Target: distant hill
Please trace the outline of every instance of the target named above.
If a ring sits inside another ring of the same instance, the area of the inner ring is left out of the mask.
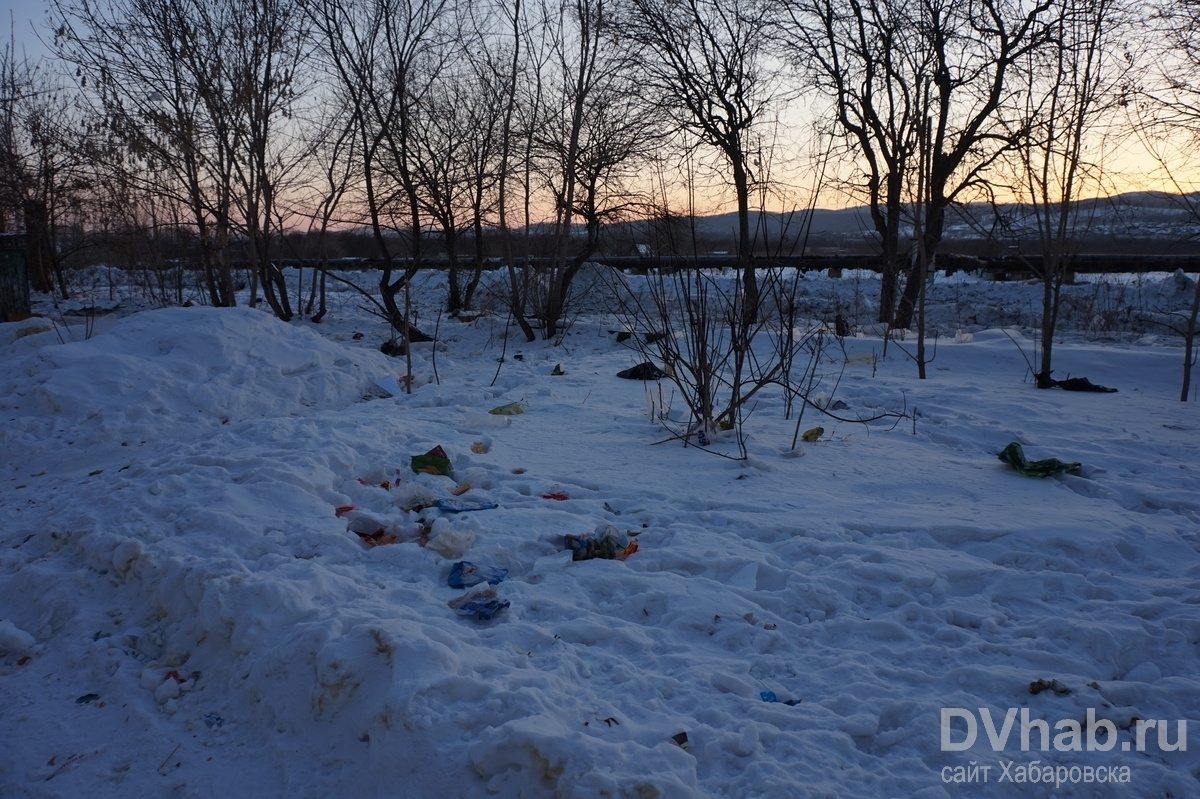
[[[1089,218],[1087,224],[1091,234],[1108,237],[1184,241],[1200,239],[1200,221],[1187,212],[1180,196],[1156,192],[1132,192],[1116,196],[1080,201],[1080,208]],[[997,231],[993,235],[1002,236],[999,230],[1035,235],[1036,223],[1028,209],[1012,203],[993,207],[982,202],[953,207],[947,216],[946,239],[985,239],[989,230]],[[867,207],[861,206],[842,209],[815,209],[807,228],[810,239],[828,239],[832,237],[874,237]],[[784,231],[794,236],[806,228],[805,212],[798,211],[794,214],[751,212],[751,225],[772,240],[778,240]],[[695,219],[697,233],[709,236],[734,238],[737,228],[736,211]],[[1200,194],[1189,198],[1194,202],[1200,202]]]

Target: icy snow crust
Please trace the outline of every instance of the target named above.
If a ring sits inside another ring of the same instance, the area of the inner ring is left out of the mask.
[[[617,322],[600,314],[577,318],[561,346],[510,340],[501,366],[505,315],[441,323],[439,349],[415,347],[413,394],[385,398],[373,379],[403,376],[403,362],[375,351],[387,333],[347,302],[328,325],[284,324],[255,309],[163,309],[128,315],[92,336],[39,319],[0,326],[0,783],[2,797],[709,797],[1200,796],[1200,584],[1197,404],[1177,402],[1181,350],[1175,338],[1068,334],[1055,350],[1058,368],[1121,389],[1111,396],[1034,390],[1015,341],[1032,353],[1030,331],[962,327],[941,339],[926,382],[897,348],[867,334],[828,354],[821,373],[854,414],[903,409],[917,418],[861,425],[805,414],[827,432],[795,458],[780,396],[763,396],[747,423],[749,460],[726,460],[671,441],[647,416],[647,385],[613,377],[638,359],[609,335]],[[1028,709],[1032,718],[1083,720],[1091,707],[1129,743],[1136,719],[1189,720],[1187,751],[1126,752],[1021,752],[1019,728],[1002,750],[941,751],[940,708]],[[491,623],[455,614],[446,575],[457,559],[509,570],[495,591],[512,605]],[[999,761],[1131,770],[1129,784],[998,784]],[[572,561],[562,539],[605,524],[639,533],[640,550],[623,561]],[[1029,455],[1083,462],[1083,473],[1036,481],[1016,475],[994,453],[1017,440]],[[384,526],[399,542],[368,548],[335,510],[348,505]],[[444,496],[466,481],[464,499],[497,503],[496,509],[456,514],[403,507]],[[411,473],[408,460],[440,444],[451,459],[454,477]],[[944,774],[973,762],[992,766],[989,784],[947,784]],[[814,284],[814,298],[849,289],[846,280]],[[511,418],[485,412],[515,400],[527,411]],[[1069,688],[1030,693],[1037,679]],[[1161,294],[1184,297],[1165,277]],[[422,547],[420,521],[435,537]]]

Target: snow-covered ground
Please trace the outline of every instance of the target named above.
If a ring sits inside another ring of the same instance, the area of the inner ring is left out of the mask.
[[[1037,391],[1028,378],[1038,287],[943,278],[932,295],[940,339],[925,382],[901,350],[868,332],[874,282],[863,275],[805,280],[808,311],[827,320],[840,311],[864,332],[822,356],[817,387],[845,405],[839,417],[905,413],[864,425],[806,411],[801,428],[824,427],[818,441],[790,446],[797,424],[778,395],[761,395],[745,426],[748,458],[734,461],[670,440],[648,411],[658,386],[614,377],[641,359],[610,333],[621,326],[596,295],[558,344],[506,337],[503,311],[436,324],[440,344],[414,346],[415,391],[391,397],[374,384],[404,375],[404,361],[377,351],[387,332],[350,293],[336,294],[328,321],[281,323],[260,309],[169,308],[81,317],[41,303],[47,317],[0,326],[0,797],[16,797],[1067,797],[1200,797],[1200,405],[1178,402],[1182,349],[1177,337],[1152,322],[1187,306],[1189,287],[1173,276],[1073,287],[1080,311],[1055,347],[1056,376],[1082,375],[1119,393]],[[464,590],[447,584],[458,560],[505,571],[490,621],[459,613]],[[564,538],[606,528],[635,537],[639,549],[623,560],[573,560]],[[996,458],[1014,440],[1032,457],[1080,462],[1080,473],[1028,479]],[[414,474],[410,459],[441,445],[453,475]],[[439,288],[419,294],[429,330]],[[452,498],[484,509],[454,513],[435,504]],[[514,401],[525,413],[510,417],[487,412]],[[712,449],[736,453],[728,433]],[[382,536],[373,547],[354,530]]]

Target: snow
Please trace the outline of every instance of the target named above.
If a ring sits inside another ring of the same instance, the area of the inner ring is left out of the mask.
[[[1082,375],[1119,393],[1083,394],[1033,388],[1023,352],[1032,358],[1038,286],[941,278],[930,309],[942,332],[925,382],[900,347],[871,334],[871,278],[804,279],[814,317],[842,308],[863,333],[824,353],[817,390],[849,407],[838,415],[907,414],[866,424],[833,420],[808,408],[801,427],[824,426],[820,440],[793,449],[782,397],[763,394],[746,423],[747,459],[723,458],[668,438],[647,411],[658,385],[614,377],[641,359],[609,334],[621,325],[594,296],[560,342],[524,343],[496,308],[471,323],[442,319],[438,344],[414,346],[414,392],[400,393],[405,362],[377,351],[388,333],[349,296],[337,297],[326,324],[284,323],[257,309],[166,308],[92,315],[61,305],[43,317],[0,326],[0,792],[3,797],[694,797],[1200,796],[1200,513],[1197,404],[1178,402],[1182,348],[1177,336],[1145,319],[1185,308],[1191,288],[1173,276],[1071,288],[1076,314],[1055,347],[1056,376]],[[1020,716],[1000,749],[990,747],[982,709],[998,729],[1010,708],[1055,725],[1062,720],[1112,722],[1118,744],[1110,751],[1040,751],[1036,727],[1023,751]],[[447,575],[459,559],[508,572],[502,583],[465,590],[510,603],[491,621],[457,613]],[[605,529],[635,533],[638,551],[621,560],[572,560],[563,538]],[[999,782],[1002,767],[1032,763],[1110,773],[1127,766],[1126,781]],[[1025,479],[995,457],[1012,440],[1033,457],[1082,462],[1081,474]],[[978,742],[968,751],[942,750],[941,709],[964,708],[979,720]],[[410,460],[441,445],[453,476],[413,473]],[[497,507],[453,514],[433,506],[470,483],[458,499]],[[988,782],[955,783],[956,768],[988,765]],[[442,288],[434,277],[421,296],[427,324]],[[487,411],[515,400],[525,413],[501,417]],[[395,542],[372,547],[354,531],[384,535]],[[736,454],[729,432],[712,449]]]

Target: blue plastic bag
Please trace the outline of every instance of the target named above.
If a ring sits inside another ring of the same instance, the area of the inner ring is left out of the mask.
[[[448,583],[451,587],[460,588],[465,588],[477,585],[485,581],[491,585],[497,585],[507,577],[508,570],[504,569],[486,566],[479,566],[466,561],[458,561],[452,565],[448,578]]]
[[[510,606],[509,601],[493,597],[486,597],[467,602],[457,608],[457,613],[461,616],[472,616],[479,620],[484,621],[490,620]]]
[[[483,501],[478,501],[464,500],[453,498],[445,498],[436,500],[436,507],[444,512],[453,513],[476,511],[493,509],[497,507],[495,503]]]

